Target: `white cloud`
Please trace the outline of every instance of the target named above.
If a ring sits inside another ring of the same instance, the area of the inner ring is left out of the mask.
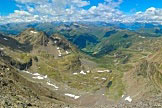
[[[70,0],[71,2],[72,3],[78,6],[78,7],[82,7],[86,6],[90,4],[91,3],[87,1],[77,0]]]
[[[146,10],[147,11],[141,12],[141,11],[136,13],[134,16],[135,20],[139,22],[154,22],[161,23],[162,25],[162,9],[158,8],[151,7]]]
[[[158,22],[162,24],[162,9],[157,9],[153,7],[149,8],[145,11],[144,12],[140,11],[135,13],[136,14],[128,15],[119,10],[119,7],[123,0],[103,0],[105,1],[104,3],[100,3],[96,6],[92,6],[88,9],[85,9],[82,7],[90,5],[90,2],[86,0],[14,0],[18,3],[17,5],[19,6],[20,10],[16,10],[12,13],[7,16],[0,16],[0,22],[6,23],[15,22],[23,22],[38,21],[42,22],[61,21],[96,21],[115,22]]]
[[[111,7],[117,7],[124,1],[122,0],[115,0],[117,1],[111,0],[105,0],[105,1],[107,4],[108,5]]]
[[[7,16],[1,16],[1,19],[0,19],[2,22],[3,23],[7,23],[22,22],[29,22],[38,21],[39,20],[39,16],[37,15],[33,15],[30,13],[26,11],[16,10],[15,9],[14,13],[10,14]]]
[[[15,9],[14,14],[10,14],[10,15],[14,15],[15,16],[16,15],[17,16],[21,15],[19,16],[30,16],[31,14],[30,13],[25,11],[16,10]]]
[[[88,20],[97,21],[104,21],[108,22],[113,21],[119,21],[123,15],[123,13],[112,5],[110,5],[112,2],[109,4],[103,4],[101,3],[97,5],[99,6],[93,6],[86,12],[89,13],[84,16],[86,16],[90,19]]]

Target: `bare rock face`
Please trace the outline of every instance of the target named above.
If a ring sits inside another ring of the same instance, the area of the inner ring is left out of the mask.
[[[23,70],[30,68],[32,65],[32,60],[31,58],[28,62],[24,63],[17,62],[15,61],[11,61],[10,64],[18,69]]]
[[[47,46],[49,40],[48,39],[47,35],[43,32],[36,31],[36,30],[31,28],[29,29],[28,29],[21,33],[19,35],[17,38],[18,41],[25,44],[29,44],[33,46],[33,47],[46,46]]]
[[[56,98],[55,96],[57,95],[53,94],[52,94],[47,90],[37,84],[35,84],[27,80],[20,75],[18,73],[14,68],[0,61],[0,99],[0,107],[2,108],[6,108],[10,107],[15,108],[29,108],[27,107],[36,108],[45,108],[58,107],[56,108],[66,107],[67,105],[61,102],[58,101],[60,100],[56,100],[58,96]],[[38,91],[39,89],[42,89],[39,91],[40,93],[39,95]]]
[[[58,46],[59,47],[64,48],[62,49],[67,50],[71,49],[72,46],[69,41],[68,41],[64,38],[61,36],[57,34],[54,35],[49,38],[53,41],[53,44]]]
[[[14,66],[16,68],[20,70],[24,70],[27,69],[32,66],[32,58],[31,58],[27,61],[22,63],[22,62],[14,60],[14,59],[7,55],[2,51],[0,51],[0,59],[6,62],[12,66]]]

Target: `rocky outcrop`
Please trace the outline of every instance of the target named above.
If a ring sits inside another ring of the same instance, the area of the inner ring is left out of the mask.
[[[13,60],[10,62],[10,64],[20,70],[24,70],[27,69],[32,66],[32,59],[29,60],[29,61],[25,63],[21,63]]]
[[[20,42],[27,45],[32,45],[34,49],[35,48],[36,48],[40,46],[47,46],[47,45],[49,41],[47,35],[43,32],[36,31],[35,29],[30,28],[26,30],[17,36],[16,39]]]
[[[59,98],[59,96],[57,96],[57,94],[49,90],[45,87],[38,83],[31,82],[29,81],[19,74],[19,72],[14,68],[5,63],[0,61],[0,94],[1,92],[0,99],[0,107],[3,108],[26,108],[30,107],[35,108],[56,108],[69,106],[60,101],[60,100],[64,98]]]
[[[15,60],[7,55],[2,51],[0,51],[0,59],[1,59],[12,66],[13,66],[18,69],[20,70],[24,70],[27,69],[32,66],[32,58],[28,59],[30,60],[24,63],[22,63],[20,62]]]
[[[69,41],[68,41],[64,38],[62,38],[64,37],[58,34],[55,34],[51,36],[50,39],[52,40],[53,44],[54,45],[55,45],[62,48],[62,49],[67,50],[72,49],[72,46]]]

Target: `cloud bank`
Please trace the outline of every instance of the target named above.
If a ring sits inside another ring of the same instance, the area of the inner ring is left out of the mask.
[[[120,0],[106,0],[102,3],[100,3],[96,6],[92,6],[90,5],[90,1],[84,0],[15,0],[17,4],[17,6],[21,9],[15,11],[7,16],[0,16],[0,22],[3,23],[24,22],[45,22],[60,21],[64,22],[85,21],[95,21],[116,22],[128,23],[135,22],[145,22],[143,23],[150,22],[154,22],[162,24],[162,10],[161,8],[157,9],[153,7],[148,8],[148,9],[143,12],[137,12],[131,15],[126,14],[120,10],[119,9],[120,4],[124,1]],[[83,8],[87,6],[91,6],[89,9]]]

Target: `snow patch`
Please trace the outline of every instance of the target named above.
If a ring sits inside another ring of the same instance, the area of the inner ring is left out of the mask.
[[[77,75],[79,73],[73,73],[73,75]]]
[[[58,40],[62,39],[59,37],[55,37],[55,39],[60,39]]]
[[[45,78],[42,76],[37,76],[35,77],[31,77],[34,79],[40,79],[41,80]]]
[[[4,48],[0,48],[0,50],[4,50]]]
[[[108,70],[99,70],[96,72],[102,73],[106,72],[110,73],[112,71]]]
[[[45,75],[44,78],[47,78],[49,76]]]
[[[58,56],[61,57],[62,55],[61,51],[59,49],[58,52],[59,53]]]
[[[57,56],[61,57],[63,55],[60,54]]]
[[[54,41],[55,45],[57,42],[58,41]]]
[[[66,50],[66,54],[69,54],[68,50],[67,52]]]
[[[9,40],[7,38],[3,38],[5,40]]]
[[[122,99],[124,96],[125,95],[122,95]]]
[[[59,50],[58,51],[61,55],[61,51]]]
[[[106,78],[102,78],[102,80],[108,80]]]
[[[47,82],[47,85],[49,85],[57,89],[60,87],[55,86],[57,85],[52,84],[49,82]]]
[[[97,72],[102,73],[105,71],[98,70]]]
[[[132,98],[129,96],[125,98],[126,101],[131,102],[132,102]]]
[[[36,34],[39,32],[31,31],[30,30],[31,33]]]
[[[90,70],[87,70],[87,73],[90,73]]]
[[[21,72],[27,73],[28,74],[32,74],[32,73],[28,71],[22,70]]]
[[[86,75],[86,74],[82,69],[80,73],[81,74]]]
[[[38,73],[32,73],[28,71],[23,70],[20,72],[22,72],[33,75],[33,77],[31,78],[36,79],[45,79],[49,77],[46,75],[45,76],[41,75]]]
[[[144,39],[146,37],[140,36],[139,37]]]
[[[40,76],[40,74],[39,73],[35,73],[32,75],[36,76]]]
[[[38,73],[33,73],[35,74],[31,74],[35,76],[31,78],[37,79],[41,79],[39,80],[44,79],[48,78],[48,77],[46,74],[45,76],[41,75]]]
[[[72,95],[74,94],[65,93],[65,96],[67,96],[71,97],[75,99],[77,99],[81,96]]]

